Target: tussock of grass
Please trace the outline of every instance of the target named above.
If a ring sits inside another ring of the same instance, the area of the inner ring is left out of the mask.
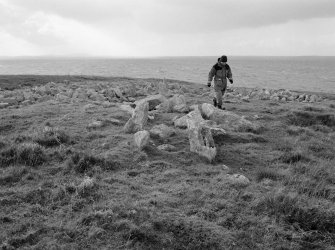
[[[289,164],[294,164],[298,162],[308,162],[311,160],[307,155],[306,153],[300,150],[295,150],[291,151],[285,151],[281,157],[279,157],[279,160],[284,163]]]
[[[243,125],[239,126],[236,130],[236,132],[246,132],[255,134],[259,134],[263,133],[268,129],[264,126],[258,125],[254,125],[254,124],[252,125]]]
[[[334,159],[335,157],[335,149],[330,141],[322,139],[311,139],[307,144],[307,148],[316,156],[320,158],[327,159]]]
[[[0,160],[1,166],[8,166],[12,164],[21,164],[34,167],[43,164],[46,160],[46,156],[42,147],[35,143],[23,143],[16,146],[13,146],[9,148],[2,151],[0,155]]]
[[[292,125],[288,127],[286,131],[289,135],[291,135],[295,136],[300,135],[306,132],[306,129],[302,127]]]
[[[303,107],[304,112],[305,111],[316,112],[325,112],[325,109],[319,107],[311,106],[307,106]]]
[[[268,179],[276,181],[282,178],[282,175],[277,172],[276,170],[268,168],[259,168],[256,172],[256,181],[260,182],[261,181],[264,179]]]
[[[315,131],[323,132],[324,133],[328,133],[332,132],[332,129],[330,127],[323,125],[317,124],[310,127]]]
[[[305,127],[315,125],[324,125],[330,127],[334,127],[335,125],[335,115],[333,114],[322,114],[315,112],[297,111],[296,111],[289,113],[287,116],[288,122],[293,125]]]
[[[290,187],[296,191],[301,194],[305,194],[312,197],[322,198],[330,200],[335,201],[335,174],[334,167],[330,161],[322,161],[317,164],[298,164],[292,169],[293,173],[284,180],[283,184]]]
[[[99,188],[99,187],[95,180],[92,178],[86,176],[78,186],[77,189],[77,195],[81,198],[95,198],[95,199],[99,197],[99,195],[97,192]]]
[[[70,136],[64,131],[57,128],[51,127],[46,127],[41,134],[38,134],[34,139],[35,142],[43,146],[48,147],[58,146],[62,144],[66,144],[71,142]]]
[[[334,211],[321,210],[319,207],[310,207],[307,205],[300,202],[298,198],[282,194],[278,194],[269,196],[262,200],[258,205],[258,209],[262,210],[266,212],[270,215],[282,220],[286,223],[292,225],[294,224],[300,228],[305,231],[312,231],[316,230],[320,233],[328,233],[335,234],[335,215]]]
[[[8,169],[6,169],[2,174],[1,172],[0,181],[0,186],[10,185],[14,184],[18,182],[22,179],[22,177],[28,173],[28,171],[26,167],[21,167],[15,166]]]
[[[117,161],[108,158],[108,159],[97,157],[84,153],[78,153],[78,152],[73,154],[67,163],[68,169],[72,169],[77,173],[81,173],[81,174],[85,173],[89,174],[91,172],[92,174],[93,167],[96,166],[100,166],[102,169],[107,170],[114,170],[119,169],[121,164]]]

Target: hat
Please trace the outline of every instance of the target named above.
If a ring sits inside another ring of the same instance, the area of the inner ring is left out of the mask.
[[[223,55],[222,57],[221,55],[220,61],[223,62],[227,62],[227,56]]]

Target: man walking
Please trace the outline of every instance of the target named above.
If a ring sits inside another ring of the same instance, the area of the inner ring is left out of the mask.
[[[213,78],[214,76],[214,86],[215,96],[213,100],[214,106],[219,108],[220,109],[226,109],[222,107],[222,98],[226,90],[227,86],[227,77],[232,85],[233,83],[232,73],[230,67],[227,63],[227,56],[224,55],[219,58],[218,57],[218,61],[211,69],[208,76],[208,81],[207,86],[210,87]]]

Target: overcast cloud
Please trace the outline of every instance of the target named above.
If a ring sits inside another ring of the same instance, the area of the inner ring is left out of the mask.
[[[0,0],[0,56],[13,55],[81,55],[104,56],[152,56],[219,55],[224,53],[230,55],[335,55],[335,1],[331,0],[189,0],[66,0]]]

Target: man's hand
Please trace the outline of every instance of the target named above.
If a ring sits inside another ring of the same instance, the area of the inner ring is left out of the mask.
[[[231,77],[229,80],[232,85],[233,83],[233,79]]]
[[[211,87],[211,82],[208,82],[207,85],[209,87]]]

